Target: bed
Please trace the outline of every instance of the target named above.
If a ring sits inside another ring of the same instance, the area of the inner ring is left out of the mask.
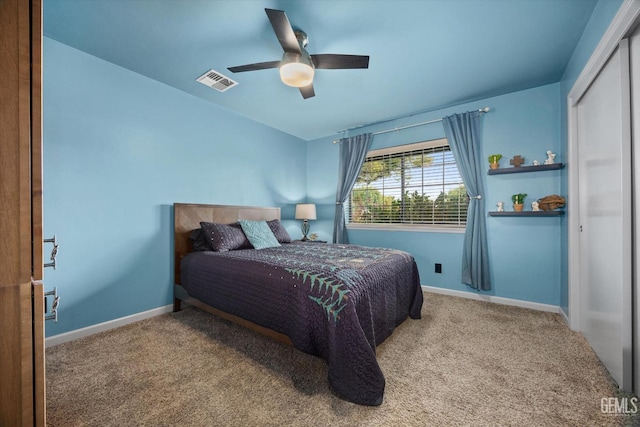
[[[324,358],[328,364],[328,378],[332,391],[340,397],[360,405],[381,405],[386,381],[376,359],[376,347],[392,334],[393,330],[408,317],[419,320],[423,299],[416,262],[410,254],[397,250],[349,245],[282,241],[279,245],[260,249],[249,248],[225,251],[193,250],[193,232],[201,229],[201,223],[216,224],[233,224],[240,220],[267,221],[271,224],[279,224],[280,208],[273,208],[175,203],[174,208],[174,238],[175,260],[174,312],[180,310],[181,302],[189,303],[305,352]]]

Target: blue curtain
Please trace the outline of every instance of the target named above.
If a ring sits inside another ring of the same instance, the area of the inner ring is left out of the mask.
[[[470,198],[463,249],[462,270],[462,282],[477,290],[491,290],[486,225],[483,200],[484,188],[482,177],[484,163],[482,159],[482,131],[481,114],[478,110],[444,117],[442,121],[448,142]]]
[[[340,157],[338,181],[336,196],[336,205],[333,234],[333,243],[349,243],[348,236],[346,232],[345,215],[344,203],[348,200],[351,191],[356,181],[372,141],[372,134],[368,133],[347,138],[343,138],[339,141],[340,145]]]

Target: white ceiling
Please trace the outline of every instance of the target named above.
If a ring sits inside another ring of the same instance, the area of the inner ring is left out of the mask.
[[[44,0],[44,35],[48,37],[138,73],[305,140],[334,135],[341,130],[560,81],[572,53],[596,4],[596,0],[201,0]],[[304,100],[298,90],[280,83],[278,69],[231,74],[226,67],[280,59],[282,50],[264,11],[265,7],[285,11],[292,25],[305,31],[309,36],[308,52],[370,55],[369,69],[343,70],[317,70],[314,80],[315,97]],[[194,79],[212,68],[240,83],[222,94],[198,83]]]

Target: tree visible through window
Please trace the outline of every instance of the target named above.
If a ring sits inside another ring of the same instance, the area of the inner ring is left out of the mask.
[[[351,192],[349,216],[350,223],[387,224],[423,224],[449,226],[465,226],[468,204],[467,193],[446,139],[435,140],[369,152],[355,185]]]

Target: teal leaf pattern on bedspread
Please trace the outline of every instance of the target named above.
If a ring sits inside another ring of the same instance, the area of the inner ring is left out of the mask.
[[[332,277],[319,274],[313,274],[308,271],[297,269],[286,268],[285,270],[293,274],[299,279],[301,278],[303,284],[309,282],[311,292],[317,284],[316,291],[322,294],[319,296],[309,295],[308,297],[322,308],[326,313],[328,320],[338,321],[340,312],[347,305],[348,295],[350,290],[344,287],[349,285],[349,283],[341,280],[336,280]]]
[[[359,271],[387,257],[390,253],[405,254],[404,252],[385,249],[354,246],[326,245],[309,243],[290,246],[286,249],[293,249],[299,257],[292,259],[289,255],[273,254],[274,261],[285,261],[293,267],[284,269],[293,275],[304,284],[308,285],[311,293],[308,298],[320,306],[324,311],[329,320],[336,322],[340,319],[340,313],[345,307],[349,299],[350,288],[355,284],[364,280]],[[317,259],[320,252],[325,263],[318,264]]]

